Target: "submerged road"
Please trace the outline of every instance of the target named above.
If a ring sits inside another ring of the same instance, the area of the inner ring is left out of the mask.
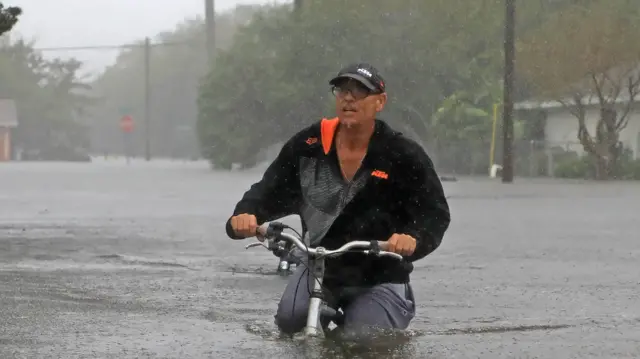
[[[453,222],[443,244],[434,254],[419,262],[412,276],[419,309],[408,336],[366,350],[322,341],[310,343],[279,338],[272,319],[284,280],[274,274],[276,258],[261,249],[243,250],[246,241],[231,241],[224,235],[224,222],[244,190],[262,174],[258,171],[217,173],[201,163],[158,162],[125,164],[105,161],[91,164],[13,163],[0,165],[0,358],[281,358],[636,358],[640,356],[640,183],[592,183],[517,179],[513,186],[486,179],[465,179],[445,185],[452,209]]]

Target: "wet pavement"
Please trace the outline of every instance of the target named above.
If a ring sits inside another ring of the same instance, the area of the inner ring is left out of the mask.
[[[92,164],[55,164],[13,163],[0,165],[0,358],[455,358],[636,358],[640,356],[640,234],[640,183],[610,184],[519,179],[509,187],[487,179],[465,179],[444,185],[451,202],[453,221],[442,247],[417,265],[412,277],[419,308],[410,330],[404,338],[388,338],[382,346],[363,349],[329,341],[304,341],[279,338],[272,317],[285,280],[275,275],[276,258],[262,249],[243,250],[248,241],[231,241],[225,236],[223,225],[238,197],[261,172],[215,173],[202,163],[159,162],[126,164],[102,161]],[[294,217],[286,221],[299,226]]]

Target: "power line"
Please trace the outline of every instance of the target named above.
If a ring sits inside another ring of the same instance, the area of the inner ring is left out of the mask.
[[[79,51],[100,50],[105,51],[120,50],[140,48],[145,48],[145,43],[144,42],[137,44],[108,45],[96,45],[74,46],[45,47],[37,47],[33,48],[34,51],[47,52]],[[150,43],[149,47],[163,47],[182,46],[200,44],[200,42],[194,41],[183,41],[181,42],[166,42]]]

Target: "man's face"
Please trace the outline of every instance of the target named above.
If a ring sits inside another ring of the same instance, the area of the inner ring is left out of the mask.
[[[348,127],[357,126],[373,121],[376,117],[377,113],[383,109],[387,99],[386,94],[371,91],[366,86],[355,80],[350,79],[346,79],[334,85],[333,92],[336,98],[336,112],[342,124]]]

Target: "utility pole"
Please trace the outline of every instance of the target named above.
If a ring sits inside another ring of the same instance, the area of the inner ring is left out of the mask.
[[[144,51],[144,103],[145,139],[145,157],[146,161],[151,161],[150,130],[150,94],[151,90],[150,81],[150,66],[151,46],[150,37],[145,38]]]
[[[505,0],[505,23],[504,46],[504,56],[505,60],[504,69],[503,112],[503,148],[502,183],[512,183],[514,176],[513,139],[514,135],[513,120],[513,98],[515,53],[515,0]]]
[[[206,36],[208,55],[210,64],[212,63],[215,57],[215,0],[205,0],[205,9],[206,31]]]
[[[294,12],[296,16],[300,16],[299,15],[302,9],[303,1],[304,0],[294,0]]]

